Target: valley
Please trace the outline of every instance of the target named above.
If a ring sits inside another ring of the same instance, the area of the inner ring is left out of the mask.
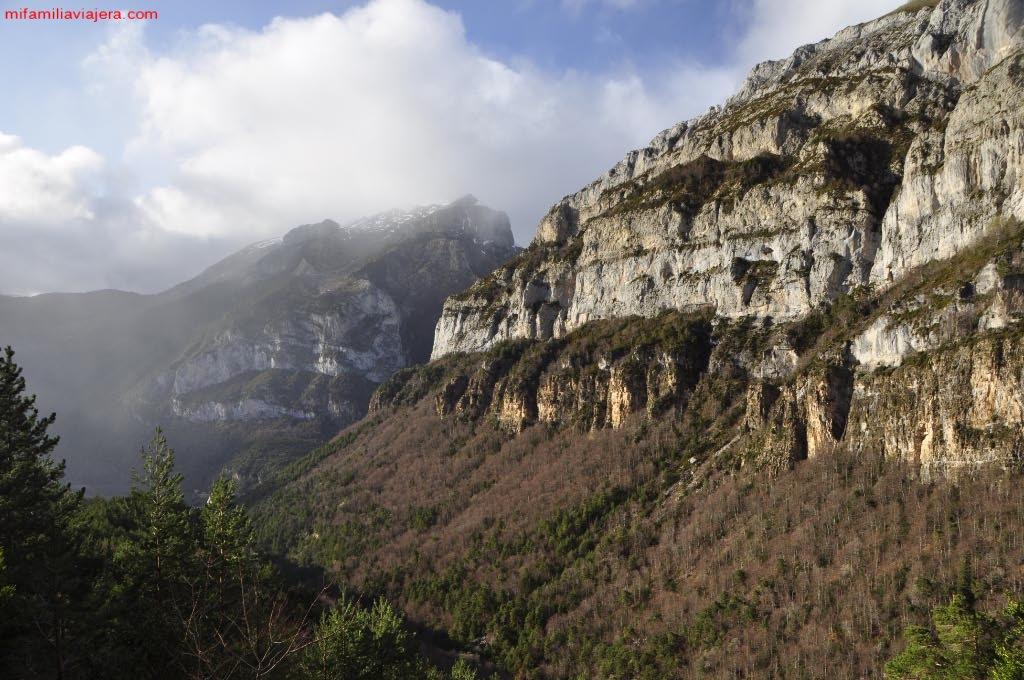
[[[737,93],[703,115],[674,125],[550,208],[527,248],[517,248],[508,216],[467,196],[452,203],[303,226],[234,254],[197,277],[154,296],[113,291],[0,299],[0,340],[15,347],[45,420],[24,397],[10,353],[0,368],[12,414],[0,443],[30,462],[0,469],[0,493],[17,500],[7,538],[0,527],[0,595],[45,622],[42,638],[21,618],[0,633],[0,656],[28,678],[67,630],[71,677],[91,677],[120,658],[127,678],[157,658],[167,677],[201,677],[484,678],[1024,678],[1024,289],[1024,3],[1019,0],[931,0],[911,3],[753,69]],[[89,645],[91,628],[117,640],[150,635],[163,644]],[[55,585],[33,581],[32,560],[53,561]],[[162,424],[132,485],[134,450]],[[266,636],[246,618],[268,606]],[[31,652],[4,657],[4,641]]]

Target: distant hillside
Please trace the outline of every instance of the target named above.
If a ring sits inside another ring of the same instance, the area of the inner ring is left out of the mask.
[[[44,409],[59,412],[55,430],[64,437],[56,455],[68,458],[68,479],[103,494],[126,490],[139,446],[150,438],[153,425],[162,424],[188,457],[178,461],[195,487],[204,487],[210,474],[225,464],[240,475],[243,487],[283,462],[328,438],[363,415],[374,387],[397,369],[426,360],[443,300],[481,277],[516,253],[507,217],[466,198],[449,205],[390,212],[342,226],[330,221],[296,228],[280,239],[255,244],[223,260],[195,278],[158,295],[138,295],[116,291],[0,299],[0,343],[14,346]]]

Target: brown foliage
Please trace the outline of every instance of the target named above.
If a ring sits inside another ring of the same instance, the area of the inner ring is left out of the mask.
[[[839,450],[772,475],[750,463],[760,456],[742,425],[748,379],[740,358],[758,354],[769,330],[725,324],[717,330],[711,357],[697,362],[689,397],[654,413],[638,412],[619,430],[533,425],[514,435],[490,418],[439,417],[434,403],[452,375],[480,366],[480,357],[452,357],[433,373],[405,375],[379,412],[345,434],[255,507],[265,537],[292,558],[324,567],[343,583],[368,594],[383,593],[403,605],[414,622],[481,650],[518,677],[784,677],[881,677],[883,662],[898,652],[905,625],[923,622],[963,573],[974,573],[972,586],[989,610],[1001,609],[1005,595],[1024,593],[1024,494],[1018,473],[992,470],[952,482],[922,483],[913,467],[872,456],[856,456]],[[629,324],[625,320],[578,336],[558,351],[609,354]],[[507,357],[515,366],[535,355],[528,346]],[[654,333],[648,328],[624,346],[635,346]]]

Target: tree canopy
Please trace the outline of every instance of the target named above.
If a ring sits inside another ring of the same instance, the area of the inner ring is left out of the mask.
[[[330,596],[287,581],[256,546],[251,521],[236,497],[235,482],[224,475],[215,480],[202,508],[189,507],[185,500],[174,452],[160,428],[141,453],[141,469],[133,474],[134,489],[127,497],[85,500],[64,481],[64,464],[51,458],[59,439],[48,432],[56,416],[40,416],[9,346],[0,358],[0,678],[64,678],[238,680],[312,677],[335,678],[448,678],[422,657],[402,615],[381,598],[368,608],[349,597],[332,606]],[[463,661],[452,671],[458,680],[472,680],[476,673]]]

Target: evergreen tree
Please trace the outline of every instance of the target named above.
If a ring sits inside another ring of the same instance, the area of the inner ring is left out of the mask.
[[[1007,631],[995,648],[995,661],[992,673],[993,680],[1024,680],[1024,648],[1020,645],[1024,644],[1024,606],[1015,601],[1010,601],[1005,609],[1006,625]]]
[[[886,664],[886,677],[892,680],[921,680],[940,676],[932,675],[942,668],[942,656],[941,651],[930,627],[913,625],[906,628],[904,634],[907,640],[907,646],[904,651]]]
[[[198,540],[189,591],[191,598],[179,613],[185,634],[185,668],[194,678],[253,679],[286,676],[297,654],[307,642],[309,629],[307,617],[313,606],[299,602],[284,591],[277,572],[255,549],[253,530],[248,516],[235,499],[235,483],[222,476],[214,482],[209,498],[199,514]]]
[[[158,599],[166,601],[171,584],[180,581],[190,550],[189,510],[185,503],[182,488],[182,475],[175,470],[174,450],[170,448],[161,429],[157,428],[149,448],[143,450],[143,469],[141,473],[133,472],[134,494],[138,500],[141,513],[136,557],[140,562],[139,567],[145,571]]]
[[[451,680],[477,680],[477,672],[463,659],[459,659],[454,665],[451,672]]]
[[[235,483],[221,475],[212,485],[210,496],[201,513],[204,551],[207,556],[207,568],[215,571],[217,576],[221,577],[233,566],[238,566],[250,560],[253,552],[254,537],[251,522],[242,507],[237,504]]]
[[[0,357],[0,549],[3,553],[8,595],[0,619],[0,677],[67,677],[73,643],[75,610],[74,603],[83,585],[77,575],[77,547],[73,529],[73,520],[81,504],[83,492],[73,493],[63,481],[64,462],[54,463],[51,455],[59,440],[47,432],[57,416],[40,417],[34,396],[26,396],[26,384],[11,347],[6,347]]]
[[[974,597],[966,598],[957,590],[948,605],[933,607],[931,627],[911,626],[904,631],[909,643],[903,652],[886,664],[886,676],[892,680],[962,680],[987,678],[992,667],[995,651],[993,643],[998,626],[993,619],[975,610],[972,604]]]
[[[304,613],[309,607],[298,607],[280,591],[272,569],[254,549],[252,528],[243,508],[236,503],[234,483],[222,478],[214,483],[208,503],[196,513],[184,504],[181,475],[175,471],[174,452],[159,429],[151,443],[143,452],[143,469],[134,475],[135,487],[130,497],[90,503],[89,511],[94,551],[107,564],[97,588],[101,593],[105,640],[97,646],[93,669],[97,676],[113,678],[255,679],[283,676],[292,656],[301,648],[307,628]]]
[[[117,643],[107,647],[106,673],[120,677],[137,677],[140,672],[151,678],[180,678],[183,674],[183,645],[188,609],[192,594],[190,584],[193,568],[196,540],[182,490],[182,476],[175,471],[174,454],[161,430],[157,428],[152,442],[142,450],[143,465],[141,472],[133,471],[134,489],[124,504],[126,533],[112,549],[107,579],[109,588],[104,614],[111,637]]]
[[[369,611],[350,600],[343,600],[333,609],[325,613],[315,630],[315,644],[307,652],[302,666],[307,678],[318,680],[403,680],[424,672],[412,649],[412,641],[406,629],[402,618],[385,599],[379,598]]]

